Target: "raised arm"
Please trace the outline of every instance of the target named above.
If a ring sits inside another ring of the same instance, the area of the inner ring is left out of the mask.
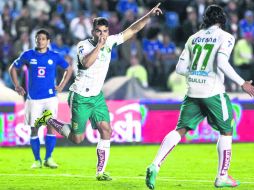
[[[125,30],[123,32],[123,36],[124,40],[123,40],[124,42],[131,38],[135,34],[141,30],[148,22],[150,17],[154,15],[158,15],[162,14],[162,12],[160,8],[159,7],[161,3],[159,3],[145,15],[135,22]]]

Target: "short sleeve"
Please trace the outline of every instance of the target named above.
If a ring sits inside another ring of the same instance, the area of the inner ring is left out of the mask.
[[[57,54],[57,64],[64,69],[67,69],[69,65],[65,59],[59,54]]]
[[[223,36],[223,41],[218,51],[218,53],[221,53],[227,56],[228,58],[228,60],[233,49],[235,42],[235,40],[233,36],[229,34]]]
[[[84,57],[92,51],[90,46],[89,45],[90,42],[87,40],[83,41],[82,41],[78,43],[77,48],[77,54],[80,61],[83,60]]]
[[[184,48],[179,58],[179,60],[183,60],[187,63],[189,64],[190,60],[190,50],[191,46],[190,48],[191,44],[191,40],[192,41],[191,37],[190,37],[185,44]]]
[[[25,52],[23,53],[15,60],[14,60],[13,64],[14,62],[14,66],[16,69],[20,69],[21,67],[29,62],[28,55],[28,54],[29,53]]]
[[[124,41],[123,37],[123,33],[119,33],[119,34],[112,35],[108,37],[107,41],[108,45],[112,48],[112,47],[117,46],[123,43]]]

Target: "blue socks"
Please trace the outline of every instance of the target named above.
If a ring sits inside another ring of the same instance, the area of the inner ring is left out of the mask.
[[[47,159],[50,158],[56,144],[56,136],[52,134],[47,134],[45,138],[45,142],[46,152],[45,160],[49,160]]]
[[[40,155],[40,144],[39,137],[37,136],[33,136],[35,137],[31,137],[30,142],[31,146],[34,156],[35,160],[41,160]]]

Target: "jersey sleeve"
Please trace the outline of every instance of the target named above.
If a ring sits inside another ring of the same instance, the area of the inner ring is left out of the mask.
[[[189,44],[191,40],[191,38],[189,38],[185,45],[185,47],[180,56],[178,62],[176,66],[176,72],[181,75],[185,75],[184,76],[188,75],[190,62],[190,49]]]
[[[78,58],[81,62],[82,61],[84,57],[92,51],[90,47],[89,48],[89,43],[91,43],[87,40],[83,41],[82,41],[78,43],[77,48],[77,52]]]
[[[107,42],[111,48],[115,46],[117,46],[123,43],[124,39],[123,38],[123,33],[119,33],[119,34],[112,35],[108,37]]]
[[[57,54],[57,66],[58,64],[61,68],[66,69],[68,68],[69,64],[68,63],[61,55]]]
[[[23,52],[16,60],[14,60],[13,64],[16,69],[20,69],[23,65],[27,64],[29,61],[28,57],[29,57],[27,52]]]
[[[227,35],[223,35],[223,41],[218,51],[218,53],[221,53],[227,56],[228,58],[229,59],[235,43],[235,40],[233,36],[229,34],[225,34]]]

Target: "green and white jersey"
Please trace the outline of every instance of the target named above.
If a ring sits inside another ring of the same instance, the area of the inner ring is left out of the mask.
[[[234,46],[235,40],[233,36],[219,28],[218,26],[214,25],[207,29],[203,29],[199,31],[190,37],[185,45],[185,48],[180,57],[178,62],[179,66],[176,67],[181,67],[180,63],[186,66],[184,75],[186,76],[187,80],[188,87],[187,96],[195,98],[205,98],[220,94],[225,92],[224,79],[224,74],[218,66],[217,60],[217,56],[220,52],[229,58],[232,50]],[[179,72],[177,73],[184,74]]]
[[[80,61],[95,48],[96,45],[95,45],[91,39],[89,39],[79,42],[77,46],[77,50],[78,60],[80,60],[78,64],[78,73],[75,79],[75,81],[71,86],[69,90],[81,95],[85,97],[97,96],[100,92],[103,86],[109,66],[109,65],[111,58],[111,53],[113,46],[116,46],[122,43],[123,43],[123,35],[122,33],[114,35],[110,35],[107,39],[105,45],[100,51],[96,60],[94,64],[92,64],[89,68],[85,69],[81,64]]]

